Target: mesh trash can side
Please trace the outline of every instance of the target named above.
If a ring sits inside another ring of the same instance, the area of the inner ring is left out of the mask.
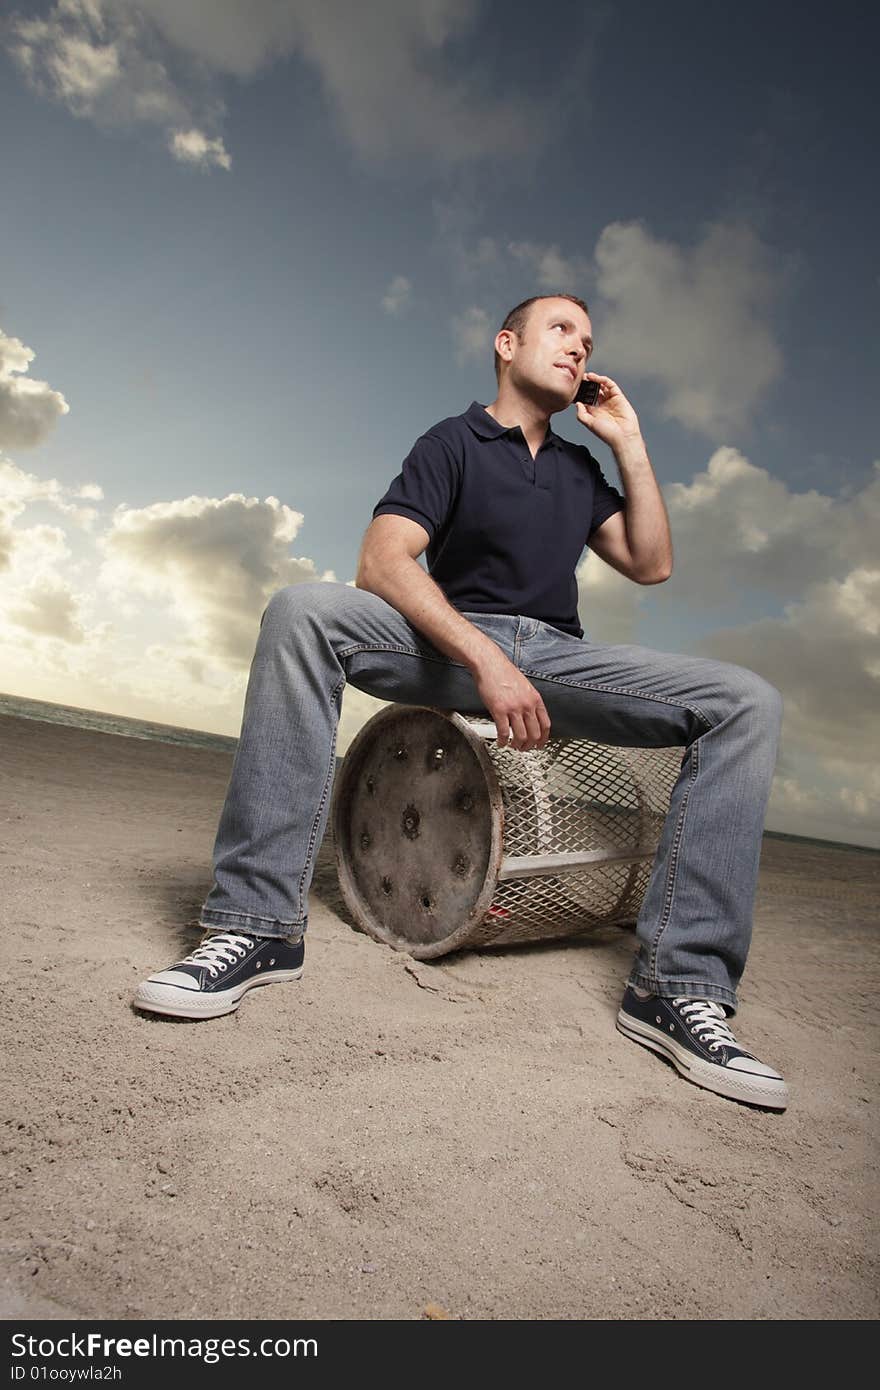
[[[340,890],[358,926],[375,938],[424,960],[466,947],[488,947],[578,935],[601,926],[635,921],[647,885],[684,749],[629,749],[578,740],[550,740],[544,749],[525,752],[499,748],[492,722],[425,707],[392,705],[366,723],[350,746],[337,776],[332,814]]]

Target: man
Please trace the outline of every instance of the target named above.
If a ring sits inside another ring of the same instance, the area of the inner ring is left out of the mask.
[[[519,750],[544,747],[550,732],[625,746],[682,746],[685,751],[637,926],[638,952],[617,1020],[622,1033],[667,1057],[687,1079],[720,1095],[782,1111],[788,1102],[783,1078],[737,1043],[728,1024],[748,949],[764,818],[774,768],[782,708],[780,693],[753,672],[729,663],[584,640],[577,616],[576,566],[585,545],[637,584],[662,583],[673,570],[667,514],[632,406],[614,380],[586,369],[593,345],[587,304],[562,294],[534,297],[513,308],[495,339],[497,398],[437,424],[418,440],[375,512],[362,544],[356,584],[305,583],[276,592],[264,612],[246,697],[241,735],[215,844],[214,884],[200,915],[208,934],[192,955],[140,985],[135,1005],[180,1018],[209,1018],[233,1011],[251,986],[298,978],[302,971],[308,888],[329,809],[339,704],[346,681],[381,698],[491,716],[500,742]],[[601,386],[596,406],[577,405],[578,420],[614,452],[625,495],[608,484],[587,448],[564,441],[549,428],[550,417],[571,405],[585,374]],[[428,574],[416,558],[427,550]]]

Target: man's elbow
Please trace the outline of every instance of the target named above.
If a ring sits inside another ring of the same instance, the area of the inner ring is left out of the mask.
[[[643,585],[653,585],[663,583],[671,577],[673,567],[671,561],[667,565],[656,567],[652,570],[636,575],[637,582]]]
[[[380,548],[369,546],[364,548],[359,559],[355,580],[355,588],[383,596],[386,583],[390,575],[399,563],[399,557],[393,552],[389,553],[387,547]]]
[[[371,584],[369,574],[369,569],[367,564],[362,558],[359,562],[354,582],[355,588],[366,591],[371,591]]]
[[[354,584],[357,589],[370,590],[369,572],[370,564],[368,551],[368,547],[364,544],[361,549],[359,554]]]

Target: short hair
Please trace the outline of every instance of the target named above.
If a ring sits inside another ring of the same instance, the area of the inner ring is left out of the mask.
[[[499,331],[512,330],[522,341],[532,305],[537,302],[551,298],[567,300],[577,305],[589,316],[589,309],[587,303],[582,299],[568,293],[560,293],[533,296],[520,303],[509,311]],[[500,385],[502,359],[496,350],[494,356],[494,363],[496,378]]]

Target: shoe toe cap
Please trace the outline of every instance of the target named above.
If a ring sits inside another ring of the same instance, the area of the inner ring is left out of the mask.
[[[146,983],[153,985],[165,985],[192,991],[199,991],[199,981],[193,976],[185,972],[172,969],[168,969],[151,976]]]
[[[753,1058],[742,1056],[730,1058],[727,1064],[727,1069],[762,1078],[781,1082],[783,1078],[777,1071]]]

